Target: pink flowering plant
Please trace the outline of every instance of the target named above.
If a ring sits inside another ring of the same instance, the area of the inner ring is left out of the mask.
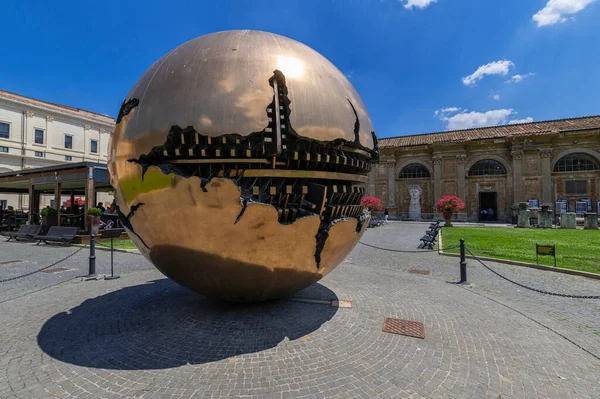
[[[444,196],[440,198],[436,204],[436,208],[438,212],[446,212],[455,213],[461,210],[467,208],[463,202],[459,197],[453,196]]]
[[[383,208],[381,200],[375,197],[371,196],[366,196],[364,197],[363,197],[360,204],[363,206],[367,207],[371,213],[373,213],[377,211],[381,211]]]

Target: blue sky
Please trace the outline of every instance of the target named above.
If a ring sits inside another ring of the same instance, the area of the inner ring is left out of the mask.
[[[19,1],[6,0],[1,7],[4,33],[0,42],[4,56],[0,66],[0,89],[115,116],[124,97],[137,79],[156,59],[183,42],[210,32],[232,29],[255,29],[273,32],[301,41],[323,54],[351,79],[367,106],[379,137],[385,137],[528,120],[541,120],[599,114],[600,96],[600,0],[285,0],[275,8],[273,0],[163,1],[126,2],[122,1],[76,2]]]

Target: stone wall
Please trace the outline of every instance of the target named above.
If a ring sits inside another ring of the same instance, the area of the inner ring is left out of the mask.
[[[395,197],[394,212],[407,213],[410,200],[406,186],[419,183],[423,190],[421,204],[423,213],[428,213],[442,195],[457,195],[465,201],[469,218],[476,221],[479,211],[479,192],[497,192],[497,208],[499,220],[510,221],[512,204],[538,198],[539,203],[553,203],[559,199],[568,199],[570,210],[575,211],[575,202],[584,198],[591,198],[596,213],[596,201],[600,200],[600,171],[582,172],[553,172],[554,163],[567,154],[578,152],[586,153],[600,164],[600,131],[582,131],[562,134],[522,137],[511,139],[477,140],[461,144],[453,143],[414,147],[382,148],[382,162],[376,166],[375,178],[375,195],[381,199],[386,207]],[[494,176],[468,176],[469,168],[478,160],[491,159],[500,162],[506,169],[506,175]],[[398,179],[402,168],[410,163],[422,163],[431,171],[431,179]],[[566,195],[566,181],[586,180],[588,192],[581,195]],[[395,168],[393,177],[391,167]]]

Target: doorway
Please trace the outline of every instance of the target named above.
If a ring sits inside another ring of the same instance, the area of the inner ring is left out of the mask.
[[[497,192],[479,192],[479,221],[497,221],[498,212],[497,209]],[[491,218],[488,212],[489,209],[492,209]],[[484,209],[487,214],[483,214]]]

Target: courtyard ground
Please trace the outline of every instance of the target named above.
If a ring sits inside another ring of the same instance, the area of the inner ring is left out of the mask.
[[[556,245],[557,267],[579,270],[594,273],[600,273],[600,230],[592,230],[542,229],[531,228],[527,229],[513,228],[465,227],[442,228],[444,247],[446,242],[455,243],[461,238],[466,239],[466,244],[475,255],[500,259],[504,259],[532,263],[536,263],[536,243],[542,245]],[[554,266],[554,258],[547,256],[540,256],[539,264],[550,266]],[[452,249],[447,252],[457,253],[458,249]]]
[[[469,287],[449,283],[458,279],[458,260],[429,251],[410,253],[379,250],[360,243],[339,267],[320,282],[297,294],[296,298],[352,301],[352,308],[339,308],[322,304],[284,300],[252,305],[232,305],[211,301],[168,281],[139,254],[115,253],[119,280],[83,282],[75,277],[87,271],[87,248],[55,266],[69,269],[55,273],[39,273],[0,284],[0,398],[213,398],[218,397],[303,398],[423,398],[600,398],[600,300],[553,297],[526,290],[500,278],[471,260],[468,264]],[[600,295],[600,282],[585,278],[490,262],[491,267],[523,284],[550,291],[583,295]],[[0,265],[0,280],[38,269],[79,250],[1,242],[0,261],[19,260],[23,262]],[[427,225],[415,223],[394,223],[367,231],[362,242],[394,250],[414,250]],[[381,331],[384,316],[424,322],[425,340],[390,334]],[[108,273],[108,252],[98,251],[98,272]],[[411,274],[411,269],[431,274]]]

